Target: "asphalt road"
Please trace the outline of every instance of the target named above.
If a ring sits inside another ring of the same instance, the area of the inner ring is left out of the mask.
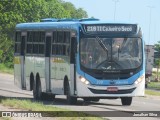
[[[150,115],[156,115],[156,114],[160,116],[160,97],[147,96],[145,97],[137,97],[133,98],[133,101],[131,106],[122,106],[121,103],[120,99],[112,100],[103,99],[98,102],[83,102],[83,100],[82,99],[78,99],[78,101],[77,105],[67,105],[65,98],[65,96],[61,95],[57,95],[54,101],[43,101],[44,104],[50,106],[55,106],[63,108],[67,108],[74,111],[82,111],[97,115],[101,115],[110,119],[116,120],[123,119],[129,120],[127,119],[144,119],[146,120],[151,119],[156,120],[160,119],[160,117],[152,117],[154,116],[146,117],[128,117],[126,116],[131,116],[135,114],[137,114],[137,115],[145,113],[144,111],[150,111],[146,114],[150,113]],[[1,74],[0,72],[0,97],[9,97],[21,99],[33,99],[33,96],[31,91],[27,91],[21,90],[15,86],[14,85],[14,77],[11,75],[5,74]],[[122,114],[122,117],[113,117],[116,116],[121,116]],[[158,113],[156,112],[157,110],[158,112]]]

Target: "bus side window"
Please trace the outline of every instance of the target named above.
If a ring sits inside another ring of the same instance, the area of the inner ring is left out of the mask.
[[[39,36],[39,32],[35,31],[37,32],[33,32],[33,43],[32,41],[33,45],[33,54],[38,54],[38,48]]]
[[[66,31],[64,34],[64,39],[65,41],[63,42],[67,43],[65,44],[70,43],[70,32]]]
[[[70,50],[70,32],[68,31],[67,30],[64,34],[64,40],[65,38],[64,42],[65,44],[63,49],[64,53],[64,55],[69,56]]]
[[[63,43],[64,39],[64,32],[62,31],[58,31],[57,34],[57,43]]]
[[[57,37],[57,32],[55,30],[53,33],[53,39],[52,43],[56,43]]]
[[[44,55],[44,46],[45,36],[45,32],[40,32],[39,35],[40,33],[39,37],[40,35],[39,40],[39,49],[38,47],[39,51],[38,49],[39,53],[39,54]]]
[[[15,41],[15,53],[19,54],[20,52],[20,48],[21,36],[21,32],[16,32]]]
[[[31,31],[27,32],[27,54],[32,54],[32,53],[33,45],[32,47],[33,42],[32,44],[33,38],[33,33],[34,32]]]

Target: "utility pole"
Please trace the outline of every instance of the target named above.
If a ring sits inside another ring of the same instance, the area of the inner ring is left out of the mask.
[[[116,12],[116,6],[118,1],[119,3],[119,0],[113,0],[114,3],[115,1],[115,5],[114,14],[114,20],[115,22]]]
[[[146,6],[150,9],[149,14],[149,35],[148,40],[149,38],[148,43],[149,44],[150,39],[150,35],[151,23],[151,17],[152,9],[155,7],[153,6]]]
[[[147,68],[148,66],[147,67],[148,63],[148,55],[150,51],[149,50],[149,43],[150,39],[151,25],[151,17],[152,9],[155,7],[151,6],[147,6],[149,9],[149,27],[148,40],[147,45],[148,43],[146,50],[147,48],[146,53],[147,53],[146,58],[146,70],[148,70]],[[149,73],[146,73],[146,74],[148,77],[149,80]],[[149,71],[145,71],[147,72]]]

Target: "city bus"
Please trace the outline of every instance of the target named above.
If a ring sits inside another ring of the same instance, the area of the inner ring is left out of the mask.
[[[81,98],[85,101],[98,101],[101,99],[121,99],[122,105],[131,105],[133,96],[144,96],[145,80],[145,72],[144,43],[140,26],[135,23],[124,23],[104,22],[98,19],[91,18],[85,19],[58,19],[46,18],[39,22],[23,23],[17,24],[15,30],[15,42],[14,65],[14,84],[23,90],[33,91],[33,97],[38,100],[43,99],[54,99],[56,95],[66,95],[66,97],[68,104],[76,104],[78,98]]]

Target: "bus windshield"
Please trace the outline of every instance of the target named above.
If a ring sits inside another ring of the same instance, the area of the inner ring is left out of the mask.
[[[134,69],[139,67],[142,63],[142,40],[139,38],[102,38],[96,37],[94,38],[82,38],[80,42],[80,60],[81,64],[84,68],[93,69],[103,70],[108,71],[113,70],[117,70]]]

